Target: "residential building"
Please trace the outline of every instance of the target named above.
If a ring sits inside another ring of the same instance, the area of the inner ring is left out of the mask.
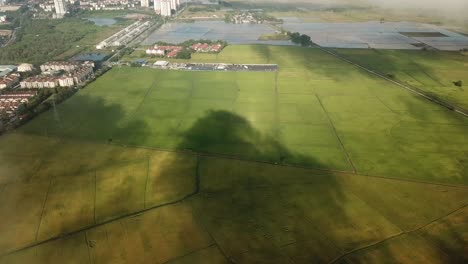
[[[2,78],[0,78],[0,89],[11,88],[18,84],[20,79],[20,75],[17,73],[12,73]]]
[[[26,89],[24,88],[31,89],[54,88],[55,88],[59,86],[58,78],[60,77],[54,76],[44,76],[40,75],[42,76],[35,76],[27,78],[24,80],[20,82],[20,84],[21,88]]]
[[[20,91],[22,92],[10,91],[12,92],[7,92],[0,95],[0,112],[4,112],[10,115],[10,116],[14,116],[20,104],[27,103],[28,103],[29,99],[30,99],[36,95],[37,93],[33,91]]]
[[[154,9],[156,13],[157,14],[161,14],[161,0],[154,0]]]
[[[63,70],[68,72],[73,71],[82,66],[81,62],[72,61],[74,62],[66,61],[50,61],[52,62],[48,62],[41,65],[40,68],[42,72],[49,71],[59,71]]]
[[[31,64],[23,63],[24,64],[20,64],[17,69],[18,72],[29,72],[33,70],[34,68],[35,67]]]
[[[74,78],[71,76],[63,76],[57,79],[60,87],[70,87],[74,86],[75,82],[74,83]]]
[[[157,45],[152,48],[150,48],[146,50],[146,54],[151,55],[155,55],[163,57],[166,56],[169,58],[173,58],[177,56],[183,49],[183,47],[179,46],[157,46]]]
[[[54,4],[56,16],[58,18],[63,18],[67,11],[66,0],[54,0]]]
[[[97,49],[103,49],[110,46],[125,46],[142,33],[151,27],[152,23],[149,21],[144,22],[139,20],[108,38],[103,41],[96,46]]]
[[[141,0],[140,3],[141,3],[141,7],[149,7],[150,5],[150,0]]]
[[[0,77],[4,77],[13,72],[17,69],[17,66],[13,65],[0,65]]]
[[[20,82],[21,88],[36,89],[48,88],[63,87],[72,87],[82,83],[89,79],[93,76],[93,63],[85,62],[86,63],[74,62],[50,62],[41,66],[41,69],[44,73],[41,75],[30,77]],[[66,74],[57,74],[61,71],[66,71]]]
[[[81,68],[74,72],[73,72],[71,76],[73,77],[74,84],[80,84],[84,82],[92,77],[94,72],[93,73],[93,68],[89,66],[85,66]]]
[[[160,0],[160,11],[161,16],[163,16],[168,17],[172,15],[171,0]]]

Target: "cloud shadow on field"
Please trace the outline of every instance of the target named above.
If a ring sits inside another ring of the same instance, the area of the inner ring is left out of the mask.
[[[44,155],[48,163],[38,169],[38,173],[23,180],[29,187],[16,186],[18,191],[11,200],[5,199],[9,205],[0,211],[0,215],[11,226],[18,220],[36,217],[37,222],[42,222],[40,211],[43,199],[49,193],[48,201],[59,201],[60,217],[54,218],[58,225],[72,224],[53,236],[60,241],[62,235],[70,232],[74,236],[83,235],[85,239],[80,240],[89,251],[103,242],[91,235],[106,228],[116,222],[127,223],[161,209],[179,205],[190,206],[193,211],[191,218],[200,225],[197,232],[209,234],[210,241],[224,256],[227,263],[322,263],[329,262],[343,253],[361,246],[390,236],[398,232],[390,223],[347,188],[349,183],[346,175],[324,170],[310,170],[279,165],[286,156],[320,168],[320,162],[309,156],[296,153],[271,136],[259,131],[245,118],[228,111],[207,111],[181,134],[181,140],[176,149],[192,150],[184,153],[173,153],[147,149],[129,148],[117,145],[116,140],[137,135],[152,140],[145,121],[131,122],[124,105],[110,103],[103,100],[81,96],[60,106],[58,125],[52,111],[21,129],[18,134],[44,132],[48,137],[58,134],[62,140],[45,146],[41,142],[27,155],[32,156]],[[162,231],[172,242],[161,246],[160,233],[151,232],[162,227],[160,219],[150,219],[149,223],[133,233],[129,244],[136,244],[144,240],[149,254],[168,246],[182,250],[167,256],[165,262],[201,249],[199,245],[188,237],[191,233],[183,226]],[[75,213],[67,196],[71,194],[80,195],[81,178],[95,186],[94,196],[104,195],[99,206],[92,206],[96,216],[88,222],[60,222]],[[65,194],[53,196],[56,181],[65,180]],[[122,252],[136,246],[117,243],[106,252]],[[7,252],[35,241],[30,237],[20,244],[1,246]],[[12,154],[17,150],[2,151],[8,164],[16,162]],[[59,262],[49,259],[57,256],[39,254],[38,262]],[[137,263],[137,254],[125,254],[125,262]],[[177,215],[164,216],[168,222],[176,223],[180,220]],[[33,223],[29,233],[36,236],[37,223]],[[5,185],[0,185],[0,195],[5,194]],[[450,233],[455,242],[461,240],[456,234]],[[52,251],[60,252],[62,245],[56,245]],[[0,228],[0,234],[13,235]],[[153,181],[145,186],[145,177]],[[45,202],[45,216],[50,206]],[[74,141],[76,133],[82,141]],[[87,142],[89,138],[100,143]],[[10,242],[8,237],[1,244]],[[67,129],[71,140],[67,140]],[[396,253],[389,251],[389,257]],[[67,256],[58,254],[58,258]]]

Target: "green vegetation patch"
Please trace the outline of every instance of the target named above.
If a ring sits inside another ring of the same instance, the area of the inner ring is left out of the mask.
[[[365,174],[452,183],[466,183],[468,178],[464,164],[466,139],[467,120],[462,117],[416,96],[397,86],[368,74],[316,49],[252,45],[228,47],[216,57],[220,62],[278,63],[280,72],[200,72],[168,71],[143,68],[117,67],[57,108],[58,121],[52,112],[43,115],[22,128],[24,132],[42,135],[51,135],[136,146],[205,152],[279,163],[357,172]],[[441,85],[440,78],[434,78],[426,72],[412,72],[415,81]],[[413,68],[404,58],[396,61],[403,69]],[[373,57],[362,51],[350,50],[369,59],[374,62]],[[446,70],[450,69],[450,64],[444,62],[440,67]],[[424,63],[430,67],[434,63],[429,60]]]
[[[342,55],[369,68],[376,70],[389,76],[412,86],[434,97],[456,105],[468,110],[468,90],[464,86],[468,81],[468,77],[466,73],[468,69],[468,58],[459,52],[429,51],[411,51],[389,50],[356,50],[338,49],[337,52]],[[460,85],[455,85],[460,81]]]
[[[0,50],[0,62],[3,64],[28,62],[36,64],[55,59],[65,59],[92,47],[93,49],[95,44],[114,33],[121,27],[121,25],[109,27],[99,27],[92,22],[81,19],[71,18],[56,20],[25,19],[21,24],[21,28],[17,32],[17,37],[15,43]]]

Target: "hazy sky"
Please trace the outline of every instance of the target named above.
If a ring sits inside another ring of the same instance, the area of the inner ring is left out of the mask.
[[[341,4],[366,6],[369,5],[395,9],[409,9],[423,12],[426,14],[438,16],[442,16],[453,19],[468,21],[468,0],[255,0],[261,2],[274,2],[289,3],[292,5],[299,5],[309,3],[331,5]]]
[[[468,21],[468,0],[364,0],[372,4],[388,8],[401,9],[408,9],[408,8],[421,10],[422,11],[426,10],[431,11],[436,15],[442,16],[453,19]]]
[[[368,2],[375,4],[377,4],[388,7],[392,7],[405,8],[409,7],[414,8],[414,7],[423,8],[434,8],[451,9],[455,10],[456,9],[464,9],[468,8],[468,0],[365,0]]]

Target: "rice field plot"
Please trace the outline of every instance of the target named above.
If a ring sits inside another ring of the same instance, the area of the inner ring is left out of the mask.
[[[279,73],[161,71],[142,68],[115,68],[57,107],[57,115],[50,111],[17,130],[0,137],[0,263],[61,263],[65,262],[124,263],[217,263],[326,263],[331,261],[366,262],[388,261],[412,263],[415,259],[430,263],[449,262],[465,256],[466,238],[468,163],[468,120],[419,98],[398,87],[350,66],[319,50],[290,47],[229,46],[217,57],[222,61],[279,63]],[[167,152],[150,148],[162,148],[176,152]]]
[[[0,215],[3,219],[0,228],[0,255],[39,242],[67,234],[146,209],[179,200],[195,191],[196,157],[181,154],[151,151],[144,149],[126,148],[73,140],[63,140],[59,143],[54,139],[17,133],[1,137],[2,146],[8,146],[10,142],[35,142],[38,149],[22,148],[0,150],[1,155],[4,159],[0,166],[3,179],[9,179],[0,185],[0,196],[4,202],[0,207]],[[18,158],[36,155],[30,164]],[[42,151],[47,151],[47,155],[43,155]]]
[[[409,84],[443,100],[453,103],[463,108],[468,109],[468,91],[465,86],[459,87],[453,83],[461,80],[463,84],[468,83],[468,76],[466,73],[468,69],[468,57],[459,52],[431,51],[371,50],[357,50],[337,49],[335,51],[344,56],[369,68],[377,70],[385,74],[390,75],[399,80]]]
[[[239,263],[308,263],[312,261],[326,263],[356,249],[375,243],[385,243],[383,237],[388,238],[404,232],[410,232],[432,221],[443,224],[447,218],[438,216],[450,215],[447,219],[452,218],[451,209],[457,210],[453,233],[433,232],[435,238],[448,242],[442,245],[451,250],[453,257],[460,256],[463,251],[462,247],[451,244],[456,237],[463,234],[462,228],[467,226],[460,222],[466,214],[463,209],[466,203],[465,188],[449,187],[376,178],[358,177],[336,173],[303,170],[237,161],[228,161],[216,158],[203,158],[200,165],[200,178],[202,194],[191,201],[195,209],[204,213],[198,216],[226,254]],[[412,247],[402,248],[385,256],[390,262],[396,260],[405,261],[399,257],[412,253]],[[425,252],[427,243],[440,252],[440,247],[432,245],[430,239],[423,238],[416,251]],[[227,203],[231,204],[228,208],[221,206]],[[430,263],[439,263],[434,259],[430,259]],[[425,204],[430,200],[432,204]]]
[[[386,81],[371,75],[317,49],[253,45],[227,46],[218,56],[219,62],[252,63],[278,63],[278,73],[228,72],[199,72],[165,71],[141,68],[116,68],[58,107],[59,122],[52,112],[43,115],[20,130],[27,133],[86,139],[101,142],[113,142],[117,144],[169,149],[198,151],[272,162],[338,170],[355,171],[366,174],[453,183],[466,183],[468,179],[465,167],[466,154],[463,148],[453,151],[446,146],[465,145],[468,123],[465,119],[422,99]],[[420,84],[426,82],[439,86],[444,83],[440,78],[432,77],[429,70],[412,72],[418,67],[437,67],[434,62],[417,53],[407,53],[417,58],[414,63],[393,50],[374,54],[350,49],[348,56],[362,56],[364,63],[378,63],[380,56],[395,60],[394,66],[405,71],[405,76]],[[433,141],[417,142],[408,134],[395,132],[402,122],[408,130],[424,125],[443,130],[443,126],[454,126],[459,137],[443,136],[433,139],[423,136],[427,132],[420,130],[421,138]],[[455,66],[464,62],[452,53],[433,53],[439,59],[453,59]],[[439,67],[447,72],[453,66],[445,61]],[[392,66],[379,62],[379,70],[383,71]],[[433,158],[423,159],[426,155]]]
[[[209,260],[215,263],[308,263],[312,261],[326,263],[335,260],[366,262],[384,260],[408,263],[414,260],[410,255],[434,264],[463,257],[465,229],[467,194],[466,188],[379,178],[336,172],[304,169],[213,157],[198,157],[198,165],[194,166],[196,154],[179,155],[172,153],[163,153],[151,159],[149,164],[163,164],[151,167],[151,175],[160,182],[149,183],[146,195],[154,197],[147,200],[159,204],[161,196],[180,201],[95,226],[88,226],[83,230],[68,236],[57,236],[54,240],[0,257],[0,263],[47,263],[64,262],[69,258],[79,263],[90,259],[94,263],[120,262],[165,263],[203,263]],[[192,190],[196,178],[200,187],[197,192],[185,199],[174,195],[175,190]],[[55,190],[60,190],[60,185],[54,185]]]

